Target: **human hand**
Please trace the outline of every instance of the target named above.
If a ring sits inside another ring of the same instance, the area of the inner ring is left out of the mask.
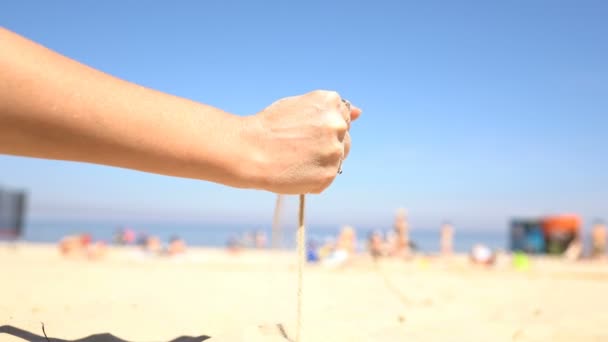
[[[295,194],[320,193],[332,183],[350,150],[351,140],[349,132],[350,124],[360,116],[362,110],[342,100],[339,94],[332,91],[318,90],[303,95],[284,98],[275,102],[257,114],[247,118],[248,123],[246,131],[250,158],[256,186],[279,194]]]

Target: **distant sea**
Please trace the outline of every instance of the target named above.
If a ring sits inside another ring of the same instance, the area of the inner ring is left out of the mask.
[[[63,236],[85,232],[91,234],[95,240],[100,240],[112,243],[115,232],[122,227],[128,227],[134,230],[139,234],[154,235],[166,242],[173,236],[178,236],[185,240],[187,244],[193,246],[224,247],[229,239],[241,239],[246,235],[257,231],[265,233],[270,244],[271,228],[260,225],[193,223],[149,222],[131,223],[127,225],[115,222],[69,221],[38,222],[34,221],[26,224],[24,236],[24,241],[40,243],[57,243]],[[457,252],[467,252],[474,243],[482,243],[492,248],[503,249],[508,249],[508,236],[506,230],[497,230],[475,231],[456,228],[454,242],[454,247]],[[410,227],[410,237],[421,252],[437,252],[439,248],[439,231],[424,228]],[[336,238],[342,226],[328,225],[312,225],[307,225],[307,238],[319,244]],[[283,226],[283,238],[283,248],[295,248],[295,227]],[[360,248],[364,250],[366,237],[373,230],[369,227],[355,226]],[[390,227],[379,231],[385,233],[389,231]]]

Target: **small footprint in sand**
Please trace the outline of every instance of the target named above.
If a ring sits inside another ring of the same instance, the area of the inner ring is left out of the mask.
[[[512,337],[512,340],[516,340],[520,339],[523,335],[523,329],[519,329],[516,331],[515,332]]]

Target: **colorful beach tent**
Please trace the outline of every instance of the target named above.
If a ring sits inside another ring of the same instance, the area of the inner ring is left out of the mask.
[[[570,214],[562,215],[550,216],[543,218],[542,223],[543,230],[547,247],[547,253],[552,254],[562,254],[568,247],[575,238],[579,237],[581,226],[581,220],[579,216]]]

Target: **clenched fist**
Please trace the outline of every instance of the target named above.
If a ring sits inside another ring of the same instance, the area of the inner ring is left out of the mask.
[[[247,118],[245,134],[250,143],[249,158],[253,167],[251,175],[255,175],[257,187],[281,194],[295,194],[320,193],[330,185],[336,176],[343,160],[347,157],[351,144],[349,132],[350,124],[360,116],[362,110],[342,100],[339,94],[333,91],[318,90],[303,95],[285,98],[277,101],[257,114]]]

